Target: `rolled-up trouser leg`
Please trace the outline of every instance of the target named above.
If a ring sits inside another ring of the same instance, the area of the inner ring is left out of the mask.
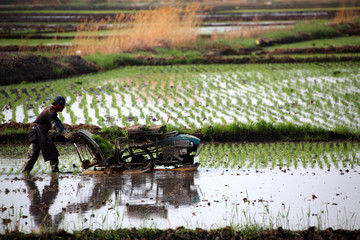
[[[37,145],[39,144],[31,143],[28,150],[28,156],[26,162],[22,171],[24,173],[30,173],[39,156],[40,151],[40,147]]]
[[[51,170],[54,174],[55,173],[59,172],[58,165],[58,158],[55,159],[51,160],[50,159],[50,164]]]

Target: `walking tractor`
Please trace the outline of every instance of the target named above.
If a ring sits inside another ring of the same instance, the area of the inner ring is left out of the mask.
[[[94,167],[91,171],[84,170],[82,174],[91,173],[135,173],[156,170],[189,171],[194,171],[199,167],[199,163],[194,162],[195,157],[199,155],[203,145],[200,143],[200,139],[194,136],[187,134],[180,134],[176,131],[164,133],[164,125],[151,126],[143,125],[135,125],[127,128],[126,133],[127,137],[122,137],[115,139],[115,146],[106,140],[86,130],[79,130],[79,133],[84,142],[78,145],[74,143],[80,159],[82,168],[87,169]]]

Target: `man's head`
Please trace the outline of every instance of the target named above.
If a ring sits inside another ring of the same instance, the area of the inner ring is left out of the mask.
[[[67,102],[66,101],[65,98],[61,96],[57,96],[54,100],[52,104],[55,108],[56,111],[58,112],[62,112],[62,109],[63,111],[65,105],[69,105],[65,103]]]

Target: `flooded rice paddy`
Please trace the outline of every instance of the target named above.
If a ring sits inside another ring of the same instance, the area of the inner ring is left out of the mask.
[[[9,121],[22,122],[32,122],[41,111],[49,104],[56,95],[64,96],[69,104],[59,116],[64,123],[75,125],[84,123],[106,127],[115,125],[120,127],[136,124],[162,124],[171,113],[169,124],[176,126],[184,126],[192,128],[200,128],[206,125],[240,123],[250,124],[262,120],[275,123],[288,122],[298,125],[306,124],[327,129],[346,128],[356,131],[360,126],[359,98],[360,84],[359,63],[349,63],[274,64],[244,65],[194,65],[127,67],[105,72],[55,81],[27,84],[5,87],[0,87],[0,106],[2,110],[0,117],[2,124]]]
[[[3,146],[0,157],[0,203],[1,231],[19,229],[22,233],[47,229],[53,230],[62,229],[69,231],[80,230],[87,228],[94,229],[135,228],[150,227],[164,229],[182,226],[193,229],[199,227],[208,229],[229,226],[239,229],[248,226],[257,226],[273,228],[280,226],[287,229],[304,229],[313,226],[323,229],[330,227],[335,229],[359,229],[360,189],[358,184],[360,179],[360,144],[355,142],[340,143],[282,143],[206,144],[197,161],[202,165],[196,172],[157,171],[139,174],[107,175],[82,175],[78,158],[72,146],[60,146],[60,168],[64,173],[50,175],[50,167],[40,159],[35,166],[31,176],[23,176],[20,172],[26,156],[27,146]]]

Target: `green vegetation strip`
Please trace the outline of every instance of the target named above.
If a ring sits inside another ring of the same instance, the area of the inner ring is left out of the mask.
[[[33,46],[42,44],[43,45],[54,45],[59,44],[68,45],[72,44],[72,40],[70,39],[56,39],[58,40],[50,39],[0,39],[0,46],[17,45],[22,46],[26,45],[30,45]]]
[[[181,65],[204,64],[245,64],[250,63],[257,64],[266,63],[270,64],[281,63],[301,63],[324,62],[339,62],[352,61],[356,62],[360,61],[359,54],[335,54],[327,55],[323,54],[301,55],[296,55],[290,56],[286,55],[282,56],[239,56],[217,57],[203,58],[205,57],[199,57],[197,53],[195,53],[191,56],[186,58],[180,57],[165,58],[157,57],[145,57],[147,56],[140,57],[129,54],[92,55],[84,57],[85,59],[95,63],[104,69],[109,70],[124,66],[139,66],[176,65],[183,64]]]
[[[43,14],[114,14],[129,13],[133,13],[139,11],[137,10],[7,10],[5,11],[0,11],[0,14],[26,14],[30,13]],[[146,11],[148,10],[143,10]]]
[[[300,42],[294,43],[284,44],[268,47],[267,50],[269,51],[277,49],[284,49],[288,48],[289,49],[294,48],[325,47],[334,46],[332,47],[345,46],[360,46],[360,36],[345,36],[347,37],[330,38],[314,40]]]
[[[324,11],[330,11],[349,10],[360,10],[360,7],[332,7],[330,8],[297,8],[277,9],[243,9],[229,10],[215,11],[218,13],[240,13],[259,12],[305,12]]]
[[[203,141],[246,141],[250,142],[257,141],[327,141],[340,140],[355,141],[360,140],[360,130],[355,131],[352,129],[345,127],[332,130],[328,130],[320,127],[316,127],[309,124],[299,125],[288,123],[268,123],[264,121],[260,121],[247,124],[245,123],[232,123],[224,125],[220,124],[207,125],[200,129],[185,129],[182,127],[168,125],[166,132],[176,131],[183,133],[195,135]],[[93,133],[101,135],[102,136],[94,135],[94,139],[98,144],[103,152],[108,154],[110,156],[113,150],[113,145],[108,141],[113,141],[119,137],[124,137],[124,128],[116,127],[105,127]],[[0,132],[0,144],[23,143],[27,141],[28,131],[30,130],[18,129],[7,129]],[[67,141],[63,138],[59,138],[57,133],[54,132],[52,136],[60,141]]]

